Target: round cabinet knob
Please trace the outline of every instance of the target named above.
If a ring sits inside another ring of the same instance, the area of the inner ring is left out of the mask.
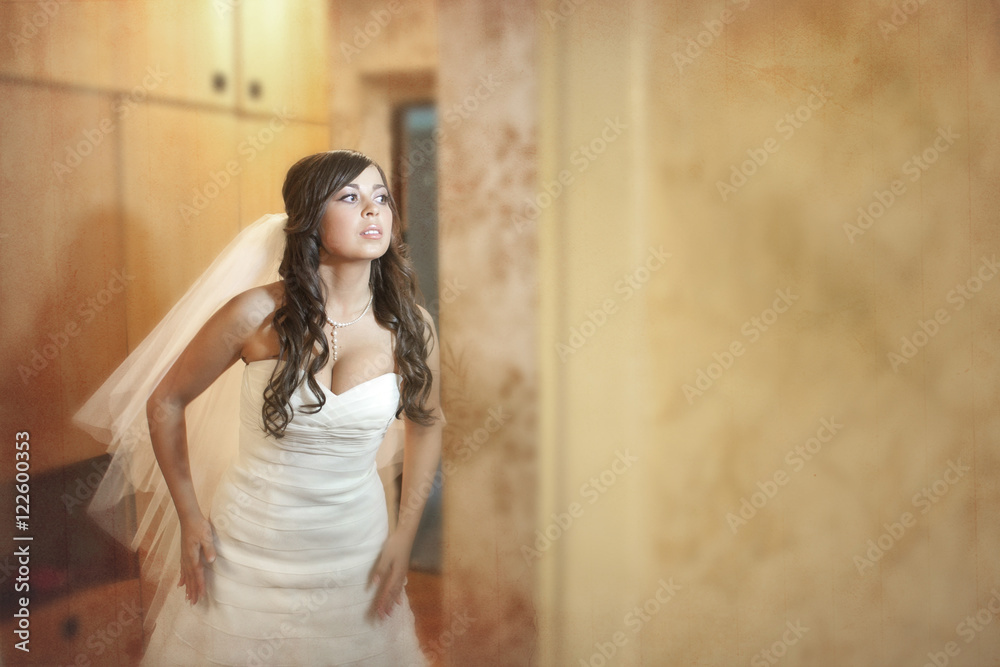
[[[250,82],[248,87],[248,91],[250,98],[256,100],[262,98],[262,86],[259,81],[254,80]]]
[[[226,88],[227,82],[226,76],[221,72],[216,72],[212,78],[212,86],[213,90],[219,93],[224,92]]]

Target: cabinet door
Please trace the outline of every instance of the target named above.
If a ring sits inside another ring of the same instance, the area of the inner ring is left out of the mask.
[[[317,0],[242,0],[238,7],[240,44],[241,78],[238,93],[238,104],[241,109],[251,113],[270,114],[285,108],[295,119],[303,121],[328,122],[328,24],[327,3]]]
[[[126,303],[122,287],[128,280],[120,252],[121,240],[117,211],[116,158],[118,139],[111,102],[105,97],[77,91],[0,81],[0,276],[0,367],[4,371],[0,397],[0,421],[12,431],[29,430],[31,474],[41,473],[103,452],[105,448],[70,423],[71,416],[126,355],[125,323]],[[14,476],[13,444],[9,459],[0,466],[0,481],[9,482]],[[58,497],[41,501],[59,503]]]
[[[82,87],[108,89],[116,87],[121,70],[115,61],[118,8],[121,3],[86,0],[68,3],[52,0],[39,2],[0,2],[0,25],[3,29],[5,45],[0,50],[0,74],[20,78],[28,78],[72,84]]]
[[[275,116],[269,119],[246,118],[240,123],[240,140],[248,145],[255,145],[258,149],[251,160],[247,160],[241,174],[240,197],[241,225],[245,227],[264,214],[284,212],[284,206],[281,191],[287,170],[302,157],[329,149],[329,127],[324,124],[304,123],[285,120]]]
[[[234,10],[231,0],[143,0],[139,2],[112,3],[118,16],[119,34],[99,37],[113,43],[116,38],[122,39],[117,48],[125,49],[121,79],[123,89],[142,96],[142,88],[151,88],[148,96],[230,108],[235,106],[234,47]]]
[[[8,29],[9,48],[0,49],[0,74],[124,93],[126,102],[139,102],[149,99],[167,99],[234,108],[236,100],[234,70],[234,0],[131,0],[127,2],[109,2],[105,0],[81,0],[74,2],[53,0],[42,2],[0,2],[0,25]]]
[[[128,303],[128,337],[131,347],[137,345],[183,294],[239,230],[239,173],[246,158],[237,135],[237,121],[230,112],[188,108],[171,104],[146,103],[136,106],[123,121],[122,158],[123,228],[127,272],[134,277],[129,284]]]

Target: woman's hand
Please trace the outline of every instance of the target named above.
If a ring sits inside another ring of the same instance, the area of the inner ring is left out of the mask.
[[[381,553],[369,577],[369,586],[374,584],[377,588],[371,611],[384,619],[390,614],[394,606],[400,603],[405,578],[408,570],[412,541],[397,531],[386,540]]]
[[[207,563],[214,562],[216,555],[214,547],[214,532],[210,521],[199,514],[196,518],[181,521],[181,574],[178,586],[186,586],[186,597],[189,603],[193,605],[197,603],[199,599],[205,595],[205,583],[202,556]]]

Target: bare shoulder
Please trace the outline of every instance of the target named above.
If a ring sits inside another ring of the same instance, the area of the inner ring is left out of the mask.
[[[277,335],[271,325],[277,309],[281,307],[285,300],[284,281],[278,281],[273,283],[252,288],[233,297],[226,307],[230,309],[229,321],[236,330],[236,338],[239,342],[239,356],[247,363],[255,360],[275,358],[278,354],[279,346]]]
[[[193,400],[240,357],[246,358],[248,346],[259,355],[276,348],[267,337],[274,312],[284,295],[281,283],[254,288],[234,296],[213,314],[202,326],[185,348],[159,385],[154,395],[160,400],[170,397],[184,405]]]
[[[252,288],[234,296],[215,313],[210,322],[214,323],[213,329],[217,335],[223,336],[240,349],[239,354],[243,356],[243,348],[245,344],[259,338],[262,330],[269,330],[275,313],[283,301],[284,295],[283,282],[278,282]]]
[[[416,304],[416,308],[427,326],[432,339],[437,339],[437,334],[433,318],[424,306]]]
[[[272,283],[252,288],[234,296],[225,307],[231,310],[231,315],[248,322],[253,322],[257,326],[270,319],[274,313],[282,304],[284,300],[284,281],[277,281]]]

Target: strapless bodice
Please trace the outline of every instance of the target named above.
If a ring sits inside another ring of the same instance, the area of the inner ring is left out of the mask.
[[[367,478],[376,475],[375,457],[379,446],[395,414],[399,400],[398,375],[389,373],[370,379],[336,395],[320,384],[326,402],[319,411],[309,414],[302,407],[316,400],[303,382],[291,396],[290,405],[295,411],[281,439],[268,435],[262,429],[263,393],[277,360],[264,360],[246,364],[243,377],[240,414],[241,424],[239,466],[251,474],[278,483],[295,481],[290,487],[279,484],[275,488],[301,488],[313,494],[320,488],[328,501],[357,487]]]

